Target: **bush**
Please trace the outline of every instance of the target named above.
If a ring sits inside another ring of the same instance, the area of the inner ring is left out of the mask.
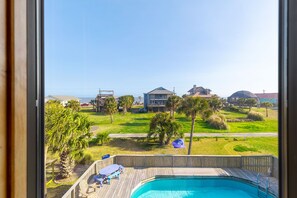
[[[208,123],[212,128],[224,130],[222,129],[228,129],[228,126],[226,122],[225,123],[225,119],[224,116],[220,115],[217,115],[215,114],[210,117],[209,118],[207,121]]]
[[[248,114],[247,118],[252,120],[255,121],[264,121],[264,116],[260,113],[252,111],[251,110]]]
[[[238,145],[234,146],[233,150],[239,152],[245,152],[249,151],[256,152],[258,151],[258,149],[250,147],[249,147],[242,145]]]
[[[104,132],[102,133],[98,133],[95,138],[93,138],[90,142],[91,144],[102,145],[109,142],[110,141],[109,134],[110,133]]]
[[[179,139],[180,138],[184,138],[184,132],[183,131],[179,131],[178,134]]]
[[[202,118],[205,122],[212,114],[213,116],[213,111],[210,109],[208,109],[202,112]]]
[[[90,153],[84,152],[86,153],[82,153],[84,154],[78,157],[77,156],[75,160],[77,164],[81,164],[85,165],[92,164],[94,162],[93,155]]]

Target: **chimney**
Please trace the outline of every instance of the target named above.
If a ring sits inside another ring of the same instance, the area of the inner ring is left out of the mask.
[[[193,85],[193,88],[196,88],[196,85]]]

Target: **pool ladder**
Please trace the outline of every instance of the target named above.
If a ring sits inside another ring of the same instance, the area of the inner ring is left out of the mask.
[[[270,184],[269,177],[265,177],[263,176],[265,184],[265,192],[261,191],[260,187],[261,179],[260,181],[261,177],[260,173],[257,174],[257,179],[256,184],[257,182],[257,187],[258,197],[261,198],[267,198],[268,196],[268,191],[270,187]]]

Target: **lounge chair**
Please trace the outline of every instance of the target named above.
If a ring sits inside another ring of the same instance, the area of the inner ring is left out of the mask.
[[[110,180],[113,178],[119,178],[121,173],[119,170],[115,172],[107,177],[107,183],[110,184]]]
[[[96,192],[96,188],[95,183],[93,184],[88,184],[86,180],[82,180],[79,185],[80,189],[80,193],[82,196],[83,197],[88,197],[92,194]],[[92,189],[94,190],[91,190]]]

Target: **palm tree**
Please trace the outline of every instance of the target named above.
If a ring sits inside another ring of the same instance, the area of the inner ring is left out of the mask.
[[[174,118],[174,113],[179,106],[182,100],[182,98],[178,96],[172,95],[174,96],[170,96],[167,101],[166,103],[166,107],[170,109],[170,114],[171,118],[175,119]]]
[[[268,109],[269,107],[273,107],[273,104],[269,102],[264,102],[260,104],[262,105],[260,106],[265,107],[266,111],[266,117],[268,117]]]
[[[244,98],[239,98],[237,101],[238,106],[241,108],[245,105],[246,101],[246,99]]]
[[[148,134],[148,138],[152,137],[153,136],[158,136],[160,145],[168,145],[172,137],[177,136],[175,137],[179,137],[183,135],[180,133],[178,133],[178,131],[181,127],[181,125],[170,118],[170,115],[167,113],[158,113],[151,119],[150,126],[150,130]]]
[[[64,106],[53,103],[46,105],[45,116],[46,148],[50,151],[54,153],[58,153],[60,157],[60,175],[62,178],[66,178],[70,176],[71,172],[71,162],[74,157],[82,153],[84,148],[88,147],[88,142],[90,135],[90,122],[88,118],[84,115],[74,111],[69,108],[62,108]]]
[[[257,105],[257,100],[254,98],[249,98],[245,100],[245,105],[246,105],[249,107],[249,111],[251,111],[251,108]]]
[[[208,101],[209,105],[211,109],[214,113],[217,112],[221,109],[222,109],[223,105],[223,101],[216,95],[212,96]]]
[[[93,109],[95,109],[96,101],[97,100],[92,100],[89,102],[93,107]]]
[[[209,106],[206,100],[199,97],[186,97],[182,102],[180,108],[178,108],[178,112],[183,113],[188,117],[191,117],[192,124],[191,125],[190,141],[189,145],[188,154],[189,156],[191,154],[191,150],[193,138],[194,127],[196,118],[199,113],[200,115],[206,110],[210,107]]]
[[[105,111],[109,116],[110,114],[110,118],[112,124],[113,122],[113,113],[114,115],[117,111],[117,103],[114,97],[107,97],[104,102],[104,107]]]
[[[121,96],[119,99],[119,106],[123,107],[123,113],[126,114],[127,110],[131,108],[133,104],[134,100],[134,97],[130,95],[125,95],[127,96]]]

